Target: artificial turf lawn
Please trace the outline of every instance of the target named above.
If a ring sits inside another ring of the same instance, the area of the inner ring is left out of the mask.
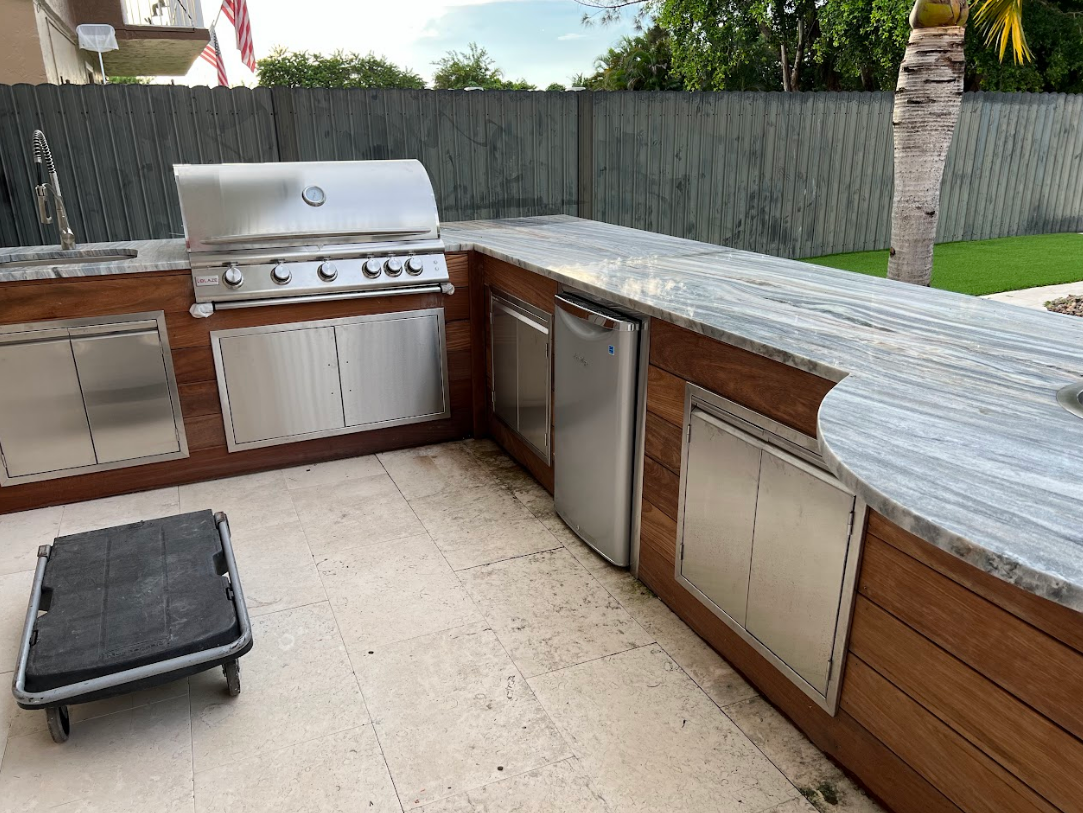
[[[1083,234],[1066,233],[937,244],[934,249],[932,287],[968,294],[980,295],[1083,280]],[[886,277],[888,250],[828,255],[803,261],[880,277]]]

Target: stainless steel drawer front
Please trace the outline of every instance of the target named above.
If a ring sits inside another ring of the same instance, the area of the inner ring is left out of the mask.
[[[178,452],[180,448],[174,421],[173,409],[161,342],[156,326],[154,328],[113,334],[96,331],[81,335],[73,331],[72,345],[98,462],[106,463]]]
[[[220,339],[220,346],[224,391],[228,393],[228,416],[235,446],[342,428],[344,421],[334,328],[286,329]]]
[[[579,536],[612,563],[625,568],[630,562],[637,370],[640,332],[636,320],[609,313],[606,324],[592,317],[596,309],[585,308],[561,295],[557,297],[554,328],[555,422],[555,510]]]
[[[96,459],[70,342],[65,333],[62,339],[0,344],[0,444],[8,477],[19,477],[94,465]]]
[[[443,383],[442,324],[436,313],[425,316],[398,318],[335,327],[346,426],[381,425],[443,415],[448,408]]]

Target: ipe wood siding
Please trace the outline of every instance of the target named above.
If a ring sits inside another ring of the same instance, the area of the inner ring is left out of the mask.
[[[55,243],[55,229],[36,222],[28,145],[30,131],[40,126],[51,140],[76,236],[82,242],[179,236],[184,233],[171,170],[174,163],[418,158],[430,172],[443,221],[564,213],[791,258],[881,248],[889,245],[892,180],[891,93],[589,93],[327,89],[18,85],[0,87],[0,245]],[[978,93],[967,94],[945,173],[938,236],[941,242],[1026,234],[1083,231],[1083,95]]]

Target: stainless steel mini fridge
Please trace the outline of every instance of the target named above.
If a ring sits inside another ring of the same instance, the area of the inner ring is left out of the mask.
[[[556,296],[554,339],[554,409],[555,507],[558,514],[583,540],[613,564],[624,567],[630,564],[630,549],[640,323],[634,319],[570,294]]]

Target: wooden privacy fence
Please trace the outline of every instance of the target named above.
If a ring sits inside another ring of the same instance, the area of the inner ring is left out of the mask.
[[[799,257],[886,247],[889,243],[892,175],[891,93],[593,93],[213,88],[174,86],[15,86],[0,86],[0,243],[7,246],[57,242],[53,226],[40,227],[35,216],[29,144],[31,130],[43,128],[52,145],[74,230],[80,242],[181,236],[183,229],[172,174],[173,163],[418,158],[428,168],[444,221],[566,213],[780,256]],[[945,175],[938,240],[949,241],[1083,229],[1083,95],[967,93]]]

